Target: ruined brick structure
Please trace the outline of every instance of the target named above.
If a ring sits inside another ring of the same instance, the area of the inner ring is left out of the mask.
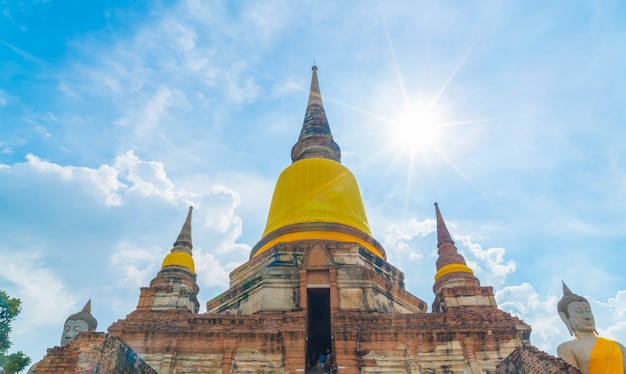
[[[56,347],[49,349],[45,358],[34,366],[31,372],[44,374],[71,373],[83,373],[88,374],[95,373],[158,374],[150,367],[127,345],[119,339],[110,337],[101,332],[82,332],[72,344],[61,347]]]
[[[579,370],[560,359],[543,352],[532,346],[525,346],[517,349],[497,366],[497,374],[509,374],[513,373],[518,374],[580,374]]]
[[[206,313],[199,313],[198,288],[192,253],[191,228],[192,213],[190,209],[180,234],[149,287],[142,288],[137,309],[108,328],[109,335],[124,342],[158,373],[286,373],[317,372],[309,366],[311,356],[331,349],[340,373],[515,373],[505,368],[523,368],[524,357],[546,361],[542,355],[516,355],[502,370],[497,368],[512,352],[529,347],[530,327],[518,318],[498,309],[492,287],[483,287],[455,246],[439,209],[435,203],[438,255],[431,313],[426,302],[405,290],[403,273],[386,261],[385,249],[371,235],[356,179],[341,163],[341,150],[333,139],[323,106],[315,66],[308,105],[299,138],[291,152],[293,163],[286,168],[278,179],[263,236],[251,251],[250,258],[230,274],[230,288],[206,303]],[[562,361],[547,355],[549,360]]]

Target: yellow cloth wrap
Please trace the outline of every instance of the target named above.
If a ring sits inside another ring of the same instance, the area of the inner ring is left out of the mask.
[[[282,227],[298,223],[317,222],[338,223],[352,227],[370,236],[371,234],[360,192],[356,179],[350,171],[338,162],[332,160],[319,158],[297,160],[282,172],[278,179],[274,192],[263,237]]]
[[[299,232],[282,235],[270,241],[264,245],[255,253],[253,257],[257,256],[281,242],[291,242],[301,240],[317,239],[322,240],[332,240],[342,242],[353,242],[359,244],[380,258],[384,258],[380,251],[370,244],[363,240],[347,234],[332,232],[324,232],[312,231],[310,232]]]
[[[463,272],[473,274],[473,272],[470,268],[465,265],[461,264],[448,264],[439,269],[436,274],[434,278],[435,280],[436,281],[443,276],[447,274],[458,272]]]
[[[192,256],[184,252],[176,251],[177,252],[172,252],[167,255],[163,261],[162,265],[162,269],[168,266],[181,266],[191,270],[191,272],[195,274],[195,267],[194,262]]]
[[[596,342],[592,351],[589,370],[588,374],[624,374],[624,365],[622,353],[618,343],[612,340],[600,337],[596,337]]]

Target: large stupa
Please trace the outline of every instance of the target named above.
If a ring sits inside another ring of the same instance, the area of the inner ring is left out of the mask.
[[[119,358],[128,372],[189,373],[321,373],[311,358],[330,351],[339,373],[502,373],[525,372],[518,368],[541,364],[545,373],[561,372],[561,361],[530,346],[530,325],[498,308],[492,287],[482,285],[457,249],[436,203],[434,210],[437,226],[438,259],[433,265],[435,279],[422,279],[433,284],[432,307],[405,289],[404,274],[387,261],[384,248],[372,235],[358,185],[354,176],[341,162],[341,151],[334,139],[324,110],[317,72],[314,65],[308,103],[299,137],[291,151],[292,163],[284,169],[277,181],[264,232],[246,260],[230,274],[230,287],[221,294],[206,303],[206,313],[199,313],[198,286],[192,251],[192,212],[190,208],[179,236],[150,285],[141,289],[138,305],[127,317],[112,324],[107,334],[84,333],[68,348],[52,350],[38,366],[38,372],[53,372],[68,355],[87,358],[63,369],[102,365]]]

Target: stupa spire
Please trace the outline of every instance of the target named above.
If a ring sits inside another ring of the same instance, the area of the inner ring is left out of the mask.
[[[437,272],[435,276],[435,287],[441,278],[447,275],[459,273],[463,273],[473,275],[473,271],[468,267],[464,258],[458,251],[445,224],[437,203],[435,205],[437,229],[438,251],[438,258],[436,262]]]
[[[199,307],[199,303],[197,299],[199,288],[196,281],[195,264],[192,256],[191,223],[193,208],[190,205],[184,224],[170,253],[166,255],[162,263],[161,269],[156,276],[150,283],[150,287],[142,288],[138,308],[144,310],[162,310],[185,309],[197,314]]]
[[[310,92],[304,121],[298,140],[291,150],[292,162],[280,175],[276,183],[264,232],[260,241],[252,248],[250,256],[253,258],[277,247],[278,244],[306,240],[329,240],[346,243],[355,243],[381,259],[386,259],[384,248],[372,237],[359,187],[355,177],[347,168],[340,163],[340,148],[334,141],[323,106],[317,74],[317,67],[313,66]]]
[[[291,150],[291,157],[293,162],[303,159],[310,158],[325,158],[340,162],[341,156],[341,152],[339,147],[333,139],[329,124],[324,109],[317,74],[317,65],[312,66],[312,76],[311,85],[308,103],[302,128],[298,140]]]
[[[437,203],[435,203],[436,218],[437,236],[437,246],[438,248],[444,243],[448,242],[454,244],[454,243],[443,219]]]
[[[437,230],[437,237],[438,257],[436,263],[437,270],[434,280],[433,290],[435,294],[435,299],[433,303],[433,311],[440,312],[452,307],[464,306],[489,307],[497,307],[492,287],[481,287],[479,279],[473,274],[473,270],[467,266],[465,259],[458,251],[445,224],[437,203],[435,203]]]
[[[192,256],[192,250],[193,246],[192,244],[191,223],[193,207],[190,205],[188,213],[182,228],[173,247],[163,261],[162,268],[169,266],[180,266],[188,269],[193,273],[195,273],[195,268]]]
[[[191,250],[193,247],[192,243],[191,228],[191,220],[192,216],[193,206],[190,206],[188,212],[186,219],[176,240],[174,244],[172,251],[177,250],[184,251],[191,255]]]

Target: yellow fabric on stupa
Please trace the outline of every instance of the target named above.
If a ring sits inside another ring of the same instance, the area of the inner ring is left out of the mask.
[[[600,337],[596,337],[596,342],[592,351],[589,370],[588,374],[624,374],[624,365],[622,353],[618,343],[612,340]]]
[[[176,251],[177,252],[172,252],[167,255],[164,259],[162,265],[162,269],[168,266],[181,266],[186,268],[190,270],[195,274],[195,267],[194,262],[192,256],[184,252]]]
[[[293,163],[282,172],[278,179],[274,192],[263,237],[283,227],[295,224],[312,223],[336,223],[352,227],[371,237],[371,234],[357,181],[351,172],[339,162],[322,158],[308,158],[299,160]],[[374,249],[371,245],[366,245],[368,249],[378,256],[383,257],[378,250]],[[267,244],[261,251],[257,251],[254,256],[258,255],[268,248]]]
[[[320,222],[339,223],[353,227],[371,236],[357,181],[350,171],[338,162],[332,160],[320,158],[311,158],[297,161],[293,163],[282,172],[277,182],[272,201],[265,230],[263,236],[285,226],[297,223],[312,222]]]
[[[473,274],[473,271],[467,266],[463,264],[448,264],[439,269],[436,274],[434,278],[435,280],[436,281],[443,276],[447,274],[459,272],[463,272]]]

